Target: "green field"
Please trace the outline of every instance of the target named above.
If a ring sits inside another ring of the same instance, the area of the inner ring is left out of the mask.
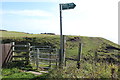
[[[120,57],[120,45],[114,43],[110,41],[100,37],[94,37],[78,36],[66,35],[66,42],[65,49],[66,57],[71,58],[72,58],[76,59],[78,54],[78,47],[79,43],[81,43],[83,44],[82,53],[81,64],[81,68],[79,69],[76,68],[76,62],[74,61],[67,61],[67,66],[63,69],[59,69],[51,70],[51,73],[49,74],[47,74],[47,77],[52,78],[57,78],[55,77],[62,78],[111,78],[111,69],[113,68],[115,69],[114,74],[114,78],[116,78],[120,77],[119,72],[118,63],[120,62],[118,58]],[[21,32],[9,31],[0,31],[0,33],[2,40],[1,42],[4,43],[8,43],[13,42],[20,43],[20,42],[24,43],[28,43],[28,42],[32,45],[39,45],[46,46],[50,46],[53,48],[57,48],[59,49],[60,42],[60,38],[59,35],[55,35],[39,34],[30,34]],[[46,77],[46,75],[44,76],[41,77]],[[97,56],[96,55],[97,52]],[[97,59],[95,58],[97,57]]]

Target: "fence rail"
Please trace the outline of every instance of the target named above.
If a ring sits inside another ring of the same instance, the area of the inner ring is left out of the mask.
[[[56,59],[46,58],[39,58],[37,59],[45,60],[52,61],[56,61]]]
[[[58,56],[58,54],[54,54],[46,53],[42,53],[39,55],[43,55],[52,56]]]
[[[12,62],[20,62],[21,61],[26,62],[27,65],[29,62],[29,57],[30,47],[30,43],[27,44],[29,45],[23,45],[25,44],[18,45],[14,43],[16,42],[13,42],[12,45],[13,57]],[[24,52],[25,52],[25,55],[19,53]],[[24,59],[18,60],[20,59],[17,58],[26,58]],[[23,50],[24,49],[20,50],[20,48],[26,48]],[[15,49],[18,48],[18,50]]]
[[[13,42],[9,44],[0,44],[0,47],[2,47],[2,52],[0,54],[2,54],[2,56],[0,58],[2,59],[1,61],[2,65],[9,62],[26,62],[28,64],[30,62],[35,64],[37,69],[39,68],[37,67],[41,67],[43,66],[41,66],[43,62],[45,64],[48,65],[50,66],[45,66],[43,67],[48,67],[51,68],[51,65],[56,65],[57,67],[59,60],[59,54],[57,49],[53,49],[49,46],[30,46],[30,43],[28,43],[28,45],[21,44],[20,46],[20,44],[18,45],[14,42]]]
[[[12,45],[15,47],[31,47],[28,45]]]
[[[30,57],[27,55],[23,55],[19,56],[11,56],[14,57],[18,57],[16,58],[25,57]]]
[[[59,57],[57,50],[58,49],[53,49],[49,47],[47,48],[42,48],[44,47],[40,48],[33,48],[33,49],[30,53],[30,60],[32,63],[30,64],[35,64],[35,66],[38,70],[39,67],[43,67],[43,68],[47,67],[51,68],[51,65],[56,65],[57,67],[58,63],[58,59],[59,61],[58,55]],[[49,66],[44,66],[44,67],[40,65],[42,65],[45,64]]]
[[[12,52],[29,52],[29,50],[15,50]]]

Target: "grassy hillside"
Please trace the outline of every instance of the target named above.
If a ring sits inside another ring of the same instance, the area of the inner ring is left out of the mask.
[[[120,45],[118,45],[110,41],[103,38],[97,37],[93,37],[77,36],[72,36],[66,35],[66,48],[65,46],[66,50],[66,56],[68,57],[72,57],[76,58],[77,56],[78,51],[78,47],[79,43],[83,43],[83,49],[82,51],[83,57],[88,58],[91,56],[95,55],[95,51],[96,52],[101,55],[99,56],[102,57],[100,56],[104,56],[105,59],[107,56],[112,57],[112,58],[117,57],[118,53],[120,49]],[[2,43],[7,43],[12,42],[14,41],[18,43],[21,42],[26,43],[30,42],[32,46],[33,45],[43,45],[52,46],[54,48],[59,48],[60,42],[59,38],[60,39],[59,35],[55,35],[39,34],[30,34],[21,32],[9,31],[0,31],[0,35],[3,35],[1,36],[2,38]]]
[[[48,36],[44,34],[31,34],[22,32],[10,31],[0,31],[0,37],[37,37]],[[49,34],[49,36],[50,36],[50,35]],[[52,36],[52,35],[51,34],[51,36]]]
[[[62,70],[60,70],[64,73],[62,73],[58,70],[53,71],[49,76],[53,78],[54,77],[67,78],[71,78],[70,76],[76,77],[76,76],[81,78],[84,77],[90,78],[94,76],[95,79],[97,77],[108,78],[111,76],[111,68],[114,67],[117,72],[118,70],[118,66],[117,66],[120,62],[118,58],[120,57],[120,45],[114,43],[110,41],[100,37],[94,37],[76,36],[66,35],[66,46],[65,44],[66,51],[65,49],[66,57],[67,57],[76,59],[78,54],[78,47],[79,43],[81,43],[83,44],[82,53],[81,63],[82,65],[81,70],[82,68],[81,72],[77,70],[76,71],[76,62],[74,61],[67,62],[69,66]],[[30,34],[21,32],[9,31],[0,31],[0,35],[3,35],[1,36],[0,36],[2,39],[1,43],[6,43],[13,42],[13,41],[17,43],[31,43],[31,45],[35,45],[50,46],[54,48],[58,48],[59,50],[60,41],[60,37],[59,35],[55,35],[39,34]],[[95,62],[97,62],[96,64],[96,68],[94,65],[91,65]],[[57,74],[55,73],[60,72]],[[107,66],[106,64],[107,61]],[[105,70],[104,68],[105,65]],[[73,69],[74,67],[75,69]],[[74,74],[71,74],[72,73]]]

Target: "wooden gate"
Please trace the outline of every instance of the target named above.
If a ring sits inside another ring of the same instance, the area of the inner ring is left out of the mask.
[[[2,67],[8,63],[9,62],[23,62],[27,64],[29,63],[29,57],[30,47],[30,43],[26,44],[28,45],[23,44],[19,44],[19,45],[14,42],[10,43],[4,44],[0,44],[0,68],[2,65]]]
[[[37,48],[33,47],[31,52],[30,53],[30,63],[35,67],[38,69],[39,68],[47,69],[55,67],[58,65],[59,58],[58,54],[59,56],[57,49],[53,49],[47,46],[48,47],[43,47]]]
[[[6,44],[0,44],[0,66],[4,66],[5,64],[11,60],[12,56],[12,44],[8,43]]]
[[[12,49],[13,53],[12,60],[10,61],[15,62],[22,62],[28,64],[29,62],[29,57],[30,47],[30,43],[22,44],[24,43],[18,43],[20,44],[13,42],[12,45]]]

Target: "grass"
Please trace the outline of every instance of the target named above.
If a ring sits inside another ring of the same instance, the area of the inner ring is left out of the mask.
[[[13,37],[44,37],[44,38],[48,36],[50,37],[54,37],[54,35],[41,34],[31,34],[22,32],[10,31],[0,31],[0,37],[10,37],[8,38]]]
[[[44,74],[40,76],[35,77],[33,74],[33,78],[31,74],[29,74],[23,73],[19,74],[16,72],[17,73],[12,76],[18,76],[23,74],[27,76],[27,75],[31,75],[31,78],[35,79],[40,78],[77,78],[111,78],[111,69],[114,68],[115,70],[114,76],[115,78],[117,77],[118,79],[120,71],[117,64],[119,63],[118,57],[120,56],[119,54],[120,52],[120,45],[118,45],[110,41],[103,38],[98,37],[94,37],[76,36],[71,36],[66,35],[67,39],[65,49],[66,47],[65,54],[66,52],[66,57],[74,58],[76,59],[78,55],[78,44],[81,43],[83,44],[82,49],[81,67],[80,69],[75,68],[77,67],[77,66],[75,61],[67,61],[67,66],[62,69],[58,69],[52,70],[51,69],[50,74]],[[2,43],[7,43],[15,41],[17,43],[22,43],[20,42],[27,43],[31,43],[31,45],[39,45],[50,46],[53,48],[57,48],[59,49],[60,42],[60,38],[59,35],[55,35],[37,34],[28,34],[20,32],[4,31],[2,33]],[[75,41],[75,37],[79,37],[79,40]],[[113,47],[113,49],[109,49],[108,47]],[[14,71],[16,68],[13,68],[13,72]],[[9,72],[9,67],[8,69],[8,74]],[[9,77],[11,76],[13,75],[9,75]],[[73,41],[71,40],[72,38],[73,40]],[[97,58],[96,56],[97,53]],[[30,68],[25,68],[28,69]],[[96,65],[95,63],[96,61]],[[23,77],[25,77],[24,75]],[[18,71],[19,73],[19,70]]]
[[[28,80],[32,78],[37,77],[33,74],[24,72],[25,69],[26,70],[33,69],[28,65],[24,65],[24,63],[20,62],[18,63],[10,63],[6,65],[6,66],[2,68],[2,80],[10,79],[14,80],[18,79],[23,80]],[[22,70],[23,66],[24,68],[24,70]]]
[[[13,78],[27,78],[25,79],[29,78],[27,79],[32,78],[36,77],[35,76],[34,74],[22,72],[21,73],[20,69],[16,68],[11,68],[13,69],[3,69],[2,72],[3,79],[6,78],[10,79],[9,78],[15,79]]]
[[[89,62],[83,63],[81,63],[81,68],[79,69],[76,68],[76,63],[75,63],[71,61],[71,62],[68,63],[69,66],[65,67],[62,69],[58,69],[51,71],[51,75],[50,73],[48,77],[51,78],[72,78],[73,79],[74,78],[76,80],[79,78],[90,78],[88,79],[93,78],[105,78],[110,79],[111,77],[111,68],[113,68],[113,66],[107,64],[107,65],[103,63],[96,63],[96,67],[94,64],[87,63]],[[118,66],[116,65],[114,65],[115,70],[114,74],[114,78],[118,78],[117,74],[118,68]]]
[[[38,76],[36,76],[33,74],[22,72],[20,71],[23,71],[18,68],[3,69],[2,72],[3,80],[6,79],[10,79],[15,80],[13,79],[17,80],[15,79],[26,80],[39,80],[40,78],[43,79],[58,79],[69,78],[73,79],[74,78],[76,80],[79,78],[89,78],[87,79],[93,78],[108,79],[106,80],[110,79],[109,80],[111,79],[111,69],[113,68],[115,69],[114,74],[114,78],[118,78],[118,66],[116,65],[107,64],[107,65],[104,63],[96,63],[96,67],[95,64],[93,64],[86,62],[81,62],[81,66],[80,69],[77,69],[76,66],[76,62],[72,61],[68,61],[70,62],[67,62],[67,66],[62,69],[57,68],[57,69],[50,70],[49,74],[45,74]]]

